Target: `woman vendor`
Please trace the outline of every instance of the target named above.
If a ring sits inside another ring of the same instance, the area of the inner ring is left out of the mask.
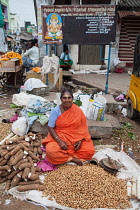
[[[67,162],[73,162],[80,166],[83,165],[83,162],[91,159],[94,154],[95,150],[91,139],[89,134],[88,129],[86,118],[84,114],[80,108],[77,105],[73,104],[73,94],[71,90],[69,89],[63,89],[61,93],[61,98],[60,96],[61,102],[62,102],[60,106],[56,106],[51,112],[49,119],[48,128],[49,132],[47,137],[43,140],[42,144],[47,146],[46,147],[46,156],[49,162],[56,165],[61,164]]]

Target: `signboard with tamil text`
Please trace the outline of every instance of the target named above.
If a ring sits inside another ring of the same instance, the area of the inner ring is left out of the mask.
[[[110,44],[111,42],[115,42],[116,30],[116,5],[79,5],[69,6],[63,5],[65,6],[42,6],[42,18],[43,24],[42,22],[43,27],[42,32],[44,43],[49,44],[55,43],[58,44]]]

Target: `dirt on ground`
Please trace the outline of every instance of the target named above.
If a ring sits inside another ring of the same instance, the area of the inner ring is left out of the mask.
[[[106,138],[102,139],[98,139],[94,140],[94,145],[115,145],[117,146],[117,150],[120,151],[123,145],[124,152],[125,152],[129,155],[140,165],[140,119],[134,121],[129,119],[129,118],[123,116],[120,112],[121,111],[117,111],[110,114],[117,118],[121,125],[121,129],[114,129],[113,132],[112,137],[109,139]],[[4,184],[0,184],[0,209],[3,210],[9,210],[18,209],[22,210],[27,209],[33,210],[31,209],[37,210],[46,209],[43,207],[34,205],[25,201],[18,200],[9,195],[4,194]],[[10,109],[10,104],[12,104],[12,98],[13,94],[19,93],[17,89],[0,89],[0,110],[5,110]],[[2,123],[0,125],[2,126],[0,139],[1,139],[3,135],[4,137],[9,134],[9,130],[11,125],[6,125],[5,129],[3,128]],[[10,203],[6,205],[9,199]],[[50,209],[52,208],[47,208]]]
[[[107,139],[107,138],[95,140],[94,143],[96,145],[116,145],[117,151],[120,151],[122,148],[124,152],[125,152],[140,165],[140,118],[136,120],[135,121],[123,116],[120,112],[121,111],[117,111],[114,113],[112,113],[113,116],[117,118],[121,125],[121,128],[119,129],[113,129],[112,136],[110,139]]]

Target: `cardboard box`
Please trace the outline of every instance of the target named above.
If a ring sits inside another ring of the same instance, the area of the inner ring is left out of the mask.
[[[44,76],[43,80],[42,77],[41,73],[39,73],[35,72],[31,70],[27,72],[26,75],[26,80],[30,78],[34,78],[39,79],[46,85],[46,76]]]
[[[59,91],[61,90],[63,82],[63,72],[62,68],[59,68],[59,77],[57,82],[56,83],[54,90]],[[54,84],[54,74],[52,73],[48,73],[46,78],[47,80],[47,84],[46,82],[47,85]]]
[[[48,73],[42,80],[42,76],[41,73],[37,73],[31,70],[27,72],[26,75],[26,80],[30,78],[36,78],[41,80],[44,84],[52,86],[50,85],[53,84],[54,84],[54,74],[52,73]],[[59,77],[54,89],[54,90],[59,91],[61,90],[63,82],[63,72],[61,68],[59,68]]]

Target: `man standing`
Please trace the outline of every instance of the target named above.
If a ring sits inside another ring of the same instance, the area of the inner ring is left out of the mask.
[[[29,71],[30,70],[29,67],[36,67],[39,61],[39,51],[38,47],[35,46],[35,43],[32,39],[29,43],[29,48],[31,48],[24,53],[22,58],[23,64],[26,68],[26,71]]]
[[[14,51],[20,54],[22,54],[22,48],[20,44],[18,42],[17,44],[14,48]]]

